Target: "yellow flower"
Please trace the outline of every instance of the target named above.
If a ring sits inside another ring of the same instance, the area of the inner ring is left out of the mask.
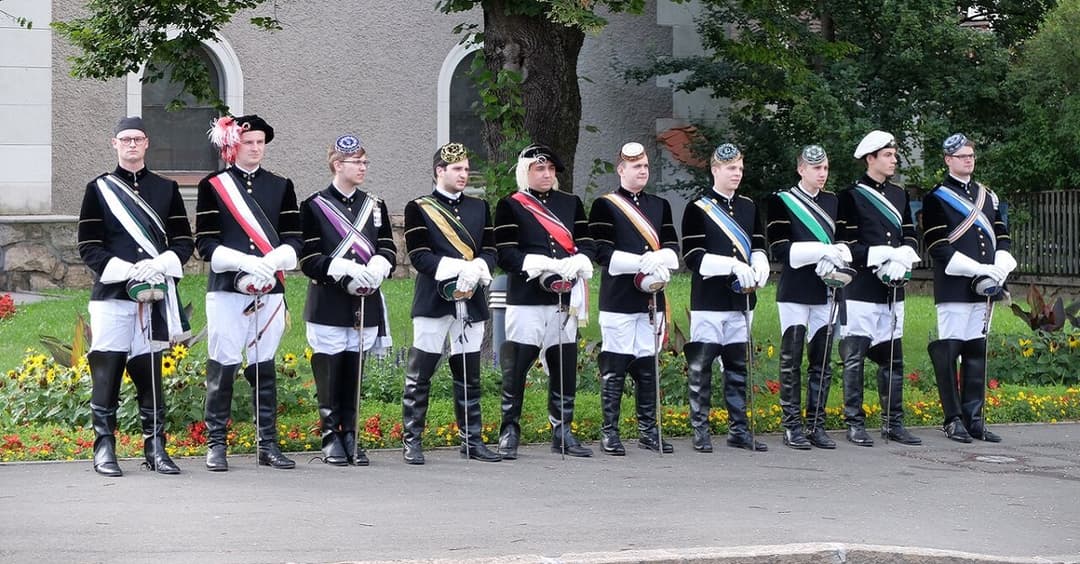
[[[162,376],[170,376],[176,372],[176,362],[172,356],[165,355],[162,359]]]
[[[1025,357],[1032,357],[1034,354],[1034,349],[1030,347],[1023,349],[1022,354]]]
[[[313,355],[313,351],[314,350],[309,347],[305,347],[304,354],[304,356],[306,360],[310,361]]]
[[[1068,338],[1068,345],[1070,349],[1074,349],[1080,346],[1080,339],[1075,336],[1071,335]]]
[[[290,366],[295,365],[297,361],[297,356],[292,353],[287,353],[283,355],[283,361],[285,365]]]
[[[1031,345],[1032,341],[1029,339],[1019,339],[1017,344],[1021,347],[1027,347]]]
[[[1048,344],[1048,349],[1050,353],[1055,353],[1060,347],[1060,345],[1055,341],[1050,341]]]
[[[775,349],[773,345],[769,345],[767,349],[767,356],[769,359],[773,358],[773,357],[775,353]]]
[[[188,354],[188,348],[184,345],[178,343],[172,347],[170,353],[173,358],[178,361],[182,360],[186,358]]]

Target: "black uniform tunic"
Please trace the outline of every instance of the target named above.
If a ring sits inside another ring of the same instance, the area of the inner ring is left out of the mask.
[[[506,196],[497,203],[494,221],[498,264],[508,275],[507,305],[558,305],[559,296],[541,289],[538,278],[527,281],[528,274],[522,270],[526,254],[536,254],[559,259],[571,256],[548,233],[532,214],[510,196]],[[590,234],[582,200],[575,195],[553,189],[546,192],[534,191],[530,189],[529,193],[534,196],[571,231],[579,253],[583,254],[594,261],[597,253],[595,243]]]
[[[405,241],[411,263],[418,273],[411,312],[411,316],[436,318],[455,314],[455,304],[444,299],[438,294],[438,282],[434,279],[440,260],[444,257],[464,259],[462,253],[444,236],[442,232],[421,208],[418,200],[411,201],[406,205],[404,213]],[[471,236],[471,240],[463,237],[463,241],[472,248],[474,258],[484,259],[490,272],[495,270],[496,254],[493,224],[488,203],[484,200],[463,195],[453,200],[435,189],[431,195],[439,204],[461,221]],[[479,289],[466,304],[468,317],[475,321],[487,320],[489,316],[486,292]]]
[[[303,244],[299,212],[292,180],[277,175],[261,167],[252,173],[245,173],[234,165],[225,170],[234,177],[238,186],[254,199],[275,231],[267,234],[273,248],[283,243],[291,246],[300,257]],[[219,198],[209,180],[221,171],[210,174],[199,182],[197,193],[196,246],[202,259],[209,262],[215,249],[222,245],[246,254],[263,256]],[[240,293],[235,287],[236,271],[219,273],[211,271],[208,276],[208,292],[221,291]],[[277,280],[271,293],[284,293],[284,286]]]
[[[899,229],[893,224],[863,195],[856,192],[855,185],[838,193],[838,209],[837,228],[839,240],[849,246],[853,258],[852,267],[856,269],[856,275],[852,282],[844,288],[844,299],[883,304],[887,304],[892,297],[892,290],[879,280],[873,269],[867,265],[868,251],[871,246],[886,245],[896,248],[906,244],[917,251],[918,247],[914,225],[912,221],[908,196],[905,190],[887,180],[881,184],[865,174],[858,182],[883,195],[902,214]],[[896,291],[896,300],[904,299],[904,289],[899,287]]]
[[[827,303],[828,292],[824,283],[816,273],[816,263],[794,269],[790,264],[789,253],[792,242],[821,242],[791,211],[777,192],[769,197],[767,205],[767,233],[770,246],[774,258],[783,264],[777,291],[777,302],[783,302],[810,305],[821,305]],[[835,221],[837,216],[838,198],[834,193],[821,190],[813,197],[796,185],[788,190],[792,192],[799,191],[801,195],[813,201]],[[834,232],[833,241],[837,240]],[[828,228],[823,226],[827,233]]]
[[[333,252],[342,239],[321,210],[313,201],[317,196],[323,196],[351,221],[355,221],[366,201],[372,196],[358,189],[348,198],[331,185],[327,188],[309,197],[302,202],[300,216],[303,229],[304,243],[299,265],[304,274],[310,278],[304,312],[305,321],[325,325],[340,327],[353,327],[357,320],[356,315],[362,301],[360,297],[349,294],[342,285],[328,274]],[[375,253],[388,261],[392,272],[396,264],[396,246],[394,242],[388,213],[384,202],[376,198],[376,206],[361,231],[374,245]],[[364,327],[381,326],[383,319],[381,290],[364,299]],[[355,250],[349,249],[341,258],[359,262]]]
[[[744,261],[732,241],[721,229],[696,203],[690,201],[685,210],[682,223],[682,245],[685,263],[692,273],[691,290],[691,311],[745,311],[747,305],[746,296],[732,291],[733,276],[716,276],[705,279],[700,274],[701,261],[706,253],[731,257]],[[755,203],[751,198],[736,193],[730,200],[709,187],[704,194],[739,224],[751,238],[751,252],[758,251],[765,252],[766,246],[765,231]],[[756,295],[752,292],[749,296],[751,310],[756,304]]]
[[[104,284],[99,281],[109,261],[114,257],[133,263],[150,258],[146,250],[139,247],[108,208],[96,185],[97,180],[106,174],[102,174],[86,185],[78,227],[78,250],[83,261],[94,272],[96,280],[91,292],[91,300],[128,299],[124,282]],[[182,198],[177,183],[162,177],[144,168],[134,174],[118,166],[112,173],[124,182],[158,214],[166,229],[168,250],[173,250],[182,265],[187,262],[194,250],[194,243]]]
[[[965,214],[943,201],[940,196],[941,191],[948,190],[974,205],[978,192],[979,185],[973,181],[964,184],[949,174],[941,184],[929,193],[923,201],[924,238],[931,256],[934,260],[934,291],[935,303],[958,302],[984,302],[986,298],[975,293],[971,288],[971,278],[945,274],[945,268],[955,252],[959,252],[982,264],[994,264],[995,250],[1010,251],[1011,240],[1007,227],[998,210],[997,196],[988,192],[981,210],[993,225],[993,243],[983,231],[974,224],[952,244],[948,240],[949,233],[966,218]],[[1001,299],[1000,293],[995,299]]]
[[[644,238],[632,224],[626,215],[605,198],[597,198],[593,203],[589,217],[589,227],[597,247],[596,260],[605,270],[610,263],[614,250],[635,254],[642,254],[651,250]],[[647,313],[651,296],[638,290],[634,283],[635,274],[610,275],[605,271],[602,275],[600,288],[599,307],[601,311],[620,313]],[[661,247],[671,249],[677,257],[679,253],[678,236],[674,227],[670,205],[665,198],[643,192],[635,194],[620,187],[614,193],[635,204],[650,221],[658,235]],[[666,302],[664,291],[657,294],[657,309],[663,312]]]

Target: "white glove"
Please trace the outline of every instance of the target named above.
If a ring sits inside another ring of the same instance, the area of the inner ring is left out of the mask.
[[[877,269],[876,273],[880,280],[886,283],[894,281],[902,281],[908,272],[908,269],[900,261],[894,260],[889,260]]]
[[[578,270],[578,265],[572,256],[558,260],[558,268],[555,272],[564,279],[569,280],[577,279],[576,278]]]
[[[492,276],[486,261],[477,257],[470,262],[477,270],[479,274],[479,278],[477,284],[481,286],[488,286],[492,281]]]
[[[829,260],[823,258],[823,259],[819,261],[815,269],[815,273],[819,278],[823,278],[828,275],[834,272],[838,267]]]
[[[750,289],[756,287],[756,280],[754,270],[747,264],[742,262],[738,262],[732,269],[731,274],[735,276],[741,288],[746,289]]]
[[[162,273],[158,271],[151,259],[144,259],[132,265],[128,273],[128,278],[138,282],[143,282],[147,281],[153,276],[161,277]]]
[[[435,281],[442,281],[457,277],[463,269],[467,267],[470,261],[448,257],[442,257],[439,262],[434,277]]]
[[[837,243],[831,246],[837,249],[840,254],[841,259],[844,261],[844,266],[849,265],[853,261],[853,257],[849,247],[843,243]]]
[[[456,287],[459,292],[468,292],[474,289],[479,281],[481,273],[480,268],[470,262],[461,271],[457,277]]]
[[[654,274],[658,267],[662,266],[662,257],[657,254],[659,253],[653,251],[642,254],[639,267],[639,271],[646,274]]]
[[[608,267],[608,273],[613,276],[618,275],[635,274],[641,270],[642,255],[617,250],[612,252]]]
[[[297,261],[295,250],[290,245],[280,245],[272,250],[263,257],[263,261],[276,271],[291,270],[296,267]]]
[[[276,284],[276,281],[274,277],[265,278],[261,276],[255,275],[251,282],[251,286],[259,290],[264,289],[268,289],[265,291],[271,291]]]
[[[388,278],[392,267],[391,266],[388,260],[381,255],[375,254],[368,262],[367,266],[379,280],[380,285],[383,279]]]
[[[737,264],[745,264],[733,257],[724,256],[715,254],[705,253],[702,258],[699,268],[699,272],[703,278],[709,278],[715,276],[724,276],[732,274],[733,270]]]
[[[755,277],[754,282],[754,286],[760,288],[766,285],[770,272],[770,265],[767,256],[762,252],[753,252],[751,255],[751,267],[754,272]]]
[[[183,269],[178,257],[173,251],[168,250],[151,259],[155,269],[163,275],[175,278],[183,278]]]
[[[846,265],[842,248],[835,245],[825,245],[825,251],[822,255],[822,259],[826,260],[838,268]]]
[[[789,263],[792,268],[799,268],[819,262],[825,254],[829,252],[830,246],[819,242],[802,241],[792,243],[789,248]]]
[[[273,278],[276,271],[272,266],[263,261],[261,257],[251,255],[223,246],[218,246],[214,251],[211,258],[211,269],[215,272],[220,273],[237,270],[253,274],[262,278]]]
[[[1000,268],[1007,275],[1014,271],[1017,266],[1017,262],[1013,256],[1008,251],[1002,250],[998,250],[995,254],[994,266]]]
[[[901,245],[893,254],[892,260],[898,261],[905,266],[906,269],[910,271],[915,263],[920,262],[921,258],[915,250],[911,247],[906,245]]]
[[[1003,284],[1008,276],[1008,272],[1001,268],[995,265],[987,265],[986,271],[986,275],[994,280],[999,286]]]
[[[657,267],[657,269],[651,274],[659,280],[665,283],[670,282],[671,276],[671,272],[666,266],[662,265]]]
[[[369,288],[378,288],[382,281],[382,277],[378,276],[370,267],[357,263],[353,263],[349,268],[348,275],[358,282],[362,287]]]
[[[537,254],[528,254],[524,257],[522,269],[527,275],[529,279],[535,278],[539,276],[544,272],[557,272],[558,268],[558,260],[550,257]]]
[[[591,279],[593,275],[593,262],[585,255],[580,253],[571,257],[577,269],[575,278],[581,278],[587,280]]]
[[[994,265],[983,264],[960,252],[955,252],[946,265],[945,272],[947,275],[969,277],[973,278],[981,276],[991,276],[990,268]]]

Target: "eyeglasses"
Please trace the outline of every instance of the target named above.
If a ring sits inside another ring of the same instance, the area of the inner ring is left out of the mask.
[[[959,154],[949,155],[950,157],[958,159],[967,160],[976,160],[976,156],[972,153],[973,154]]]
[[[353,164],[364,167],[368,167],[370,164],[370,160],[366,159],[344,159],[340,162],[346,163]]]
[[[121,137],[115,138],[119,143],[123,145],[140,145],[147,141],[147,137],[143,136],[144,137]]]

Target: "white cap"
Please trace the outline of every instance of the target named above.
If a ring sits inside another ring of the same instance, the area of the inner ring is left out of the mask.
[[[874,130],[867,134],[859,143],[854,153],[854,158],[860,159],[866,155],[877,151],[886,147],[896,147],[895,140],[893,134],[878,130]]]
[[[626,161],[635,161],[640,159],[645,156],[645,148],[642,144],[635,142],[631,142],[623,145],[620,152],[620,159]]]

